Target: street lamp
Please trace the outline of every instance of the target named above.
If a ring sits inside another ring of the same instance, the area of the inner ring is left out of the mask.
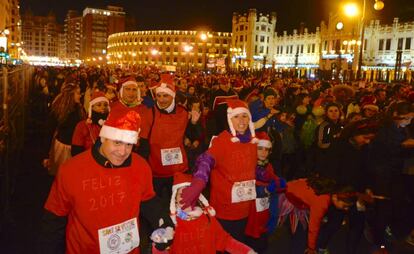
[[[366,0],[363,0],[363,5],[361,17],[360,22],[361,26],[360,31],[360,43],[356,44],[359,46],[359,55],[357,71],[357,79],[361,79],[361,73],[362,61],[364,45],[365,41],[364,39],[365,21],[366,4]],[[357,16],[359,12],[356,4],[354,3],[344,4],[344,11],[346,16],[352,17]],[[384,2],[381,0],[375,0],[374,9],[378,11],[382,10],[384,7]]]
[[[344,12],[346,16],[353,17],[357,16],[359,12],[357,5],[354,3],[348,3],[344,5]]]

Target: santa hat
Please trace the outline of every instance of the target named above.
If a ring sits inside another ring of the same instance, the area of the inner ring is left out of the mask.
[[[173,76],[169,74],[162,74],[161,77],[161,79],[157,86],[155,91],[156,93],[157,94],[163,92],[168,94],[172,96],[173,97],[175,97],[176,92],[174,82],[174,76]]]
[[[140,101],[141,101],[140,88],[139,90],[138,85],[136,81],[134,80],[136,79],[129,78],[123,82],[120,89],[120,95],[121,99],[123,95],[123,90],[125,86],[132,85],[137,87],[137,100]]]
[[[242,80],[236,79],[233,84],[233,89],[235,90],[239,90],[243,89],[244,85]]]
[[[92,114],[92,109],[93,105],[99,102],[107,102],[108,104],[108,110],[109,108],[109,100],[106,98],[104,93],[100,91],[94,91],[92,94],[91,99],[89,103],[88,114],[88,118],[91,118]]]
[[[368,109],[379,112],[379,108],[376,104],[376,100],[375,96],[371,95],[368,95],[361,98],[361,106],[364,111],[364,109]]]
[[[132,144],[136,144],[138,140],[138,135],[140,131],[141,118],[137,112],[129,109],[125,107],[120,107],[110,113],[107,119],[101,129],[99,136],[105,138],[112,140],[119,141],[126,143]]]
[[[254,125],[252,121],[252,117],[247,105],[244,101],[237,99],[231,99],[227,101],[228,108],[227,109],[227,119],[230,130],[233,137],[231,138],[232,142],[240,142],[239,138],[237,138],[236,133],[236,131],[232,123],[231,118],[242,113],[246,113],[249,117],[249,128],[252,138],[252,143],[257,143],[258,140],[255,136],[255,129]]]
[[[255,134],[258,140],[257,146],[259,147],[272,148],[272,144],[270,138],[267,134],[266,132],[259,132]]]
[[[176,199],[177,193],[180,188],[187,187],[191,185],[192,177],[191,175],[182,173],[177,173],[179,174],[174,175],[174,180],[172,188],[172,194],[170,202],[170,216],[175,225],[176,223],[177,210],[176,203]],[[210,206],[209,203],[203,194],[200,194],[199,199],[199,200],[204,207],[204,210],[210,215],[214,217],[216,213],[213,207]],[[201,209],[201,212],[197,208],[196,212],[198,216],[203,212]]]

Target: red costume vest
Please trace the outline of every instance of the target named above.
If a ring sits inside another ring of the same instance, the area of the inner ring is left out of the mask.
[[[233,184],[236,182],[246,181],[255,179],[255,168],[257,161],[257,144],[248,143],[232,142],[231,139],[231,135],[228,131],[224,131],[217,137],[212,140],[212,144],[208,151],[215,159],[215,165],[211,172],[211,177],[210,181],[211,185],[211,190],[210,203],[215,209],[217,218],[228,220],[239,220],[247,217],[249,213],[250,207],[254,200],[232,203],[232,198],[231,196]]]
[[[100,125],[86,122],[89,120],[81,120],[76,126],[72,139],[72,145],[74,145],[82,147],[86,150],[87,150],[92,147],[99,136],[99,134],[101,127]]]
[[[185,172],[188,168],[187,156],[184,147],[183,141],[188,119],[188,113],[185,108],[177,105],[175,111],[169,114],[163,113],[156,107],[152,109],[145,109],[146,112],[143,113],[144,120],[141,137],[149,139],[150,155],[148,160],[152,170],[153,170],[153,177],[170,177],[179,172]]]

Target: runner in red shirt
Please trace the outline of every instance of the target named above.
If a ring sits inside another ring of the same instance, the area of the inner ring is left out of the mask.
[[[140,124],[140,116],[135,112],[126,108],[122,110],[112,111],[100,132],[100,142],[96,142],[92,149],[84,152],[73,158],[61,166],[61,169],[54,182],[45,206],[46,211],[42,227],[40,253],[56,253],[63,244],[64,231],[66,227],[66,253],[139,253],[139,232],[138,217],[141,211],[143,216],[156,228],[160,218],[164,215],[165,226],[173,224],[169,218],[167,209],[162,210],[153,190],[151,170],[145,160],[136,154],[131,154],[133,144],[137,143]]]

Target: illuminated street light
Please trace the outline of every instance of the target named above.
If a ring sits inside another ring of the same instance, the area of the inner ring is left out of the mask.
[[[207,34],[203,33],[200,35],[200,39],[204,41],[206,41],[208,37]]]
[[[193,50],[193,46],[189,45],[185,45],[184,47],[184,51],[188,53],[189,52]]]
[[[4,35],[9,35],[10,33],[11,32],[7,29],[6,29],[3,31]]]
[[[357,16],[359,12],[358,7],[355,3],[349,3],[344,5],[344,11],[346,16],[353,17]]]
[[[375,0],[374,9],[378,11],[382,10],[384,7],[384,2],[380,0]]]
[[[344,25],[342,21],[339,21],[336,25],[336,29],[339,31],[343,29]]]
[[[159,54],[159,51],[156,49],[152,49],[151,51],[151,55],[153,55],[154,56]]]

